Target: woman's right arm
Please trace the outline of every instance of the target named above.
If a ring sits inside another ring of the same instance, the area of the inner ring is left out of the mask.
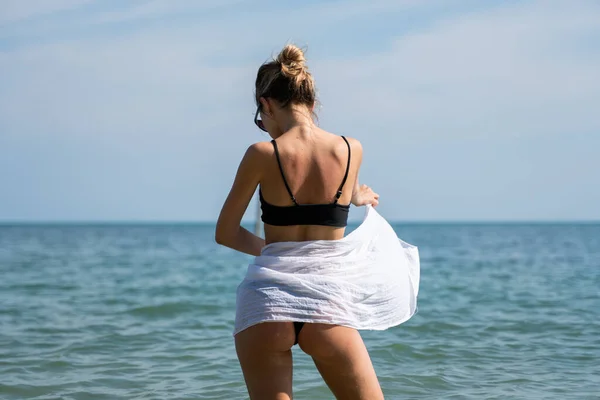
[[[253,234],[241,226],[241,220],[260,181],[264,163],[265,155],[271,147],[269,142],[261,142],[253,145],[248,148],[240,164],[232,186],[218,218],[215,233],[215,239],[217,243],[241,252],[256,256],[260,254],[262,248],[265,244],[265,240]]]

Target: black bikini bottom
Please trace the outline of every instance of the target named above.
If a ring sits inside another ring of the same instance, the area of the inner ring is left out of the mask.
[[[294,322],[295,335],[296,335],[294,344],[297,344],[298,342],[298,336],[305,323],[303,322]]]

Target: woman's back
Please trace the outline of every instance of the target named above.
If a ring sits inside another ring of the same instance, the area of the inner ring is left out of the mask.
[[[265,143],[265,156],[260,183],[260,188],[263,211],[268,207],[285,208],[283,212],[294,213],[296,207],[307,208],[303,213],[312,214],[318,211],[310,205],[323,205],[326,210],[336,207],[342,209],[346,212],[351,200],[362,155],[362,150],[359,142],[353,139],[347,139],[348,143],[341,137],[317,128],[296,127],[277,138],[276,143]],[[330,240],[340,239],[344,234],[344,226],[310,225],[272,225],[265,222],[265,239],[267,243],[283,241]],[[342,193],[337,200],[338,189]],[[279,152],[279,162],[275,153]],[[291,200],[293,195],[297,205]],[[287,181],[289,192],[285,185]]]

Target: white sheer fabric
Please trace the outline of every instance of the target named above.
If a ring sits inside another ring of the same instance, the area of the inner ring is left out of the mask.
[[[290,321],[313,322],[342,325],[358,329],[382,330],[405,322],[416,312],[420,273],[420,264],[418,248],[399,239],[390,224],[371,206],[366,206],[364,221],[356,229],[340,240],[322,240],[299,242],[280,242],[266,245],[248,268],[246,276],[237,289],[236,312],[234,335],[250,326],[267,321]]]

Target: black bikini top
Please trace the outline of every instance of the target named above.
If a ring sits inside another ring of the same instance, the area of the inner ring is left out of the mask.
[[[346,138],[342,136],[348,147],[348,158],[346,172],[336,194],[333,203],[321,204],[298,204],[286,180],[284,172],[281,163],[277,145],[275,140],[270,141],[273,145],[278,165],[286,188],[294,204],[290,206],[278,206],[267,203],[263,197],[260,188],[259,192],[262,214],[261,218],[264,223],[277,226],[308,225],[317,225],[337,227],[346,227],[350,205],[342,205],[337,203],[342,193],[342,189],[347,179],[350,165],[350,146]]]

